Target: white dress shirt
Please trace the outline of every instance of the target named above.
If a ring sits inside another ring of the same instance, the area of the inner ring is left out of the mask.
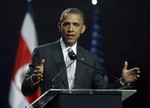
[[[74,62],[71,60],[70,59],[68,56],[68,49],[70,48],[74,51],[75,55],[77,51],[76,52],[77,47],[77,43],[76,43],[72,46],[66,46],[63,41],[61,37],[60,42],[60,43],[62,50],[63,54],[65,63],[66,63],[66,67],[70,64],[71,64],[67,69],[66,68],[67,72],[67,75],[69,87],[69,89],[72,89],[74,85],[75,74],[76,68],[76,59]],[[73,62],[72,65],[71,63],[72,61]]]

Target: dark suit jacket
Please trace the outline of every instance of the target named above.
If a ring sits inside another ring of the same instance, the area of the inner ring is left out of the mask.
[[[52,80],[60,71],[61,71],[66,67],[65,64],[61,47],[59,41],[57,41],[55,42],[40,46],[34,49],[31,63],[30,64],[25,78],[22,85],[22,93],[25,95],[32,95],[40,85],[41,89],[41,94],[42,94],[49,89],[52,88],[52,84],[53,86],[54,84],[55,88],[64,89],[68,89],[68,84],[66,70],[55,79],[53,83]],[[111,84],[108,85],[107,82],[105,82],[101,73],[90,67],[77,60],[76,64],[76,68],[75,79],[74,89],[93,89],[112,88],[117,88],[122,87],[121,85],[117,80],[115,83]],[[88,64],[92,66],[100,69],[100,65],[98,57],[92,53],[86,50],[79,46],[77,46],[77,58]],[[34,70],[34,68],[40,64],[41,59],[45,59],[43,78],[43,81],[36,85],[37,86],[32,87],[33,84],[31,80],[31,75],[33,74]]]

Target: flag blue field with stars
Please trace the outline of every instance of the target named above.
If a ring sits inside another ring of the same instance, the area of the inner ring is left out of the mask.
[[[102,45],[102,29],[100,21],[100,8],[96,5],[94,5],[93,8],[93,13],[92,32],[91,40],[91,44],[90,48],[91,52],[95,53],[97,56],[98,54],[98,56],[100,60],[100,66],[101,66],[100,68],[102,73],[103,71],[104,75],[104,79],[108,81],[108,78],[106,74],[104,63],[104,53]]]

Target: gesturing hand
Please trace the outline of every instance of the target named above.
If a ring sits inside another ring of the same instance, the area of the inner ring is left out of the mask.
[[[45,61],[46,60],[42,59],[40,65],[35,68],[34,73],[32,78],[33,80],[33,82],[43,81],[43,77],[44,65]]]
[[[122,82],[126,85],[131,83],[137,80],[138,80],[139,76],[140,77],[139,73],[140,75],[140,71],[138,67],[133,68],[129,69],[127,69],[128,67],[128,63],[126,60],[124,63],[124,66],[122,70],[122,79],[121,77]]]

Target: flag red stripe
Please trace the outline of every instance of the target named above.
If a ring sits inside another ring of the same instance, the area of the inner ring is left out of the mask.
[[[18,47],[16,58],[14,69],[12,77],[12,80],[14,80],[16,73],[19,68],[25,64],[28,64],[30,62],[31,58],[31,54],[27,46],[25,41],[24,40],[22,36],[20,36]]]
[[[38,88],[38,90],[31,96],[33,97],[29,97],[25,96],[29,102],[30,104],[37,99],[40,95],[40,88]]]
[[[25,64],[28,64],[30,62],[31,58],[31,53],[28,48],[25,41],[24,42],[23,36],[20,36],[18,47],[16,59],[15,65],[12,78],[13,80],[14,81],[16,73],[20,67],[21,67]],[[26,97],[29,102],[30,103],[31,103],[40,96],[40,89],[31,97]]]
[[[25,106],[26,106],[31,103],[35,100],[40,96],[40,87],[39,89],[34,95],[29,97],[25,97],[21,92],[21,87],[23,79],[25,76],[27,69],[32,57],[32,50],[37,46],[36,31],[34,25],[34,23],[30,14],[30,11],[26,13],[21,29],[21,34],[19,40],[18,47],[17,51],[16,56],[14,67],[13,74],[12,72],[12,77],[10,89],[9,99],[9,103],[11,107],[12,108],[19,108]],[[30,8],[32,7],[27,7]],[[30,4],[29,6],[31,6]]]

